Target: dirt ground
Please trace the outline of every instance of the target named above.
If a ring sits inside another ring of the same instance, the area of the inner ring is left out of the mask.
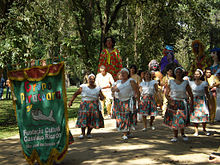
[[[137,129],[133,133],[133,138],[131,138],[126,142],[121,139],[122,134],[116,131],[115,126],[115,120],[109,119],[105,119],[105,128],[92,131],[93,135],[93,139],[88,139],[86,138],[81,140],[77,137],[80,135],[80,129],[74,127],[74,122],[69,123],[71,131],[75,139],[75,143],[69,146],[68,152],[64,160],[59,164],[64,165],[94,165],[98,164],[111,165],[124,164],[128,165],[165,164],[163,165],[174,164],[194,164],[205,165],[209,164],[208,161],[209,154],[217,150],[220,144],[220,122],[207,126],[208,130],[212,133],[212,136],[206,136],[202,134],[202,130],[200,126],[200,134],[197,138],[193,136],[193,127],[188,127],[186,130],[186,134],[189,138],[189,142],[184,142],[180,137],[176,143],[169,142],[173,135],[170,129],[162,125],[162,117],[157,117],[155,122],[156,130],[151,130],[149,127],[146,132],[142,132],[143,123],[138,123]],[[7,139],[0,140],[0,164],[9,165],[27,165],[22,153],[18,135]]]

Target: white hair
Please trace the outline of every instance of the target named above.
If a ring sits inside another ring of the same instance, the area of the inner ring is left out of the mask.
[[[126,68],[122,68],[120,72],[124,71],[128,73],[129,75],[129,70]]]

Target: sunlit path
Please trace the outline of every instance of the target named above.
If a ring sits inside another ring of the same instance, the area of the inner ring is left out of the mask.
[[[142,127],[142,123],[138,123],[137,131],[133,131],[133,138],[129,139],[126,143],[121,139],[121,134],[116,131],[115,126],[115,120],[105,120],[105,128],[96,130],[93,130],[93,138],[80,140],[78,137],[81,132],[79,128],[74,128],[75,123],[71,122],[69,123],[71,131],[75,139],[75,143],[69,146],[68,154],[66,156],[64,160],[61,164],[63,165],[94,164],[134,164],[185,164],[208,164],[207,160],[210,153],[217,150],[220,139],[220,123],[216,123],[215,125],[208,125],[208,129],[215,135],[209,136],[201,135],[197,137],[192,136],[193,132],[192,126],[186,129],[186,133],[189,137],[189,141],[184,143],[181,139],[176,143],[171,143],[170,139],[172,136],[172,131],[168,128],[162,125],[162,118],[158,117],[155,123],[156,130],[153,131],[149,129],[145,132],[141,131]],[[14,164],[25,165],[27,164],[22,154],[18,135],[8,139],[0,140],[0,145],[1,149],[0,154],[0,162],[5,165],[10,165]]]

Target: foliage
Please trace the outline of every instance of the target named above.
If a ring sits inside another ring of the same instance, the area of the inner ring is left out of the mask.
[[[88,71],[96,73],[99,54],[103,47],[103,38],[109,35],[113,35],[116,39],[116,47],[120,50],[124,66],[128,66],[133,63],[137,64],[142,69],[146,69],[150,60],[155,59],[159,61],[163,55],[162,50],[167,43],[175,47],[176,57],[185,68],[189,68],[192,60],[191,45],[192,40],[197,39],[201,40],[207,46],[206,51],[211,48],[219,44],[219,22],[220,16],[219,9],[219,0],[212,0],[208,1],[202,0],[184,0],[180,1],[170,0],[151,0],[147,1],[129,0],[64,0],[57,1],[53,0],[38,0],[34,1],[18,0],[2,0],[0,10],[1,14],[0,19],[0,66],[5,67],[9,64],[26,62],[32,59],[54,58],[59,55],[64,56],[67,66],[67,72],[71,77],[75,76],[82,79],[84,73]]]

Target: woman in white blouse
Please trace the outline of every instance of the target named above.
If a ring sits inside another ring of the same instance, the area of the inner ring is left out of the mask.
[[[144,128],[141,130],[146,131],[147,129],[147,120],[146,118],[149,114],[150,118],[150,126],[153,131],[156,128],[153,126],[153,122],[155,118],[158,114],[157,105],[155,100],[154,95],[158,90],[157,80],[152,80],[151,73],[148,71],[146,71],[144,77],[144,81],[140,83],[140,87],[141,99],[139,107],[139,113],[143,116]]]
[[[173,129],[174,136],[171,140],[171,142],[176,142],[178,137],[178,129],[180,129],[181,134],[184,141],[187,141],[188,139],[184,132],[184,128],[188,126],[189,124],[189,111],[188,106],[189,108],[188,95],[190,98],[190,109],[193,110],[193,95],[191,89],[187,80],[183,80],[183,75],[184,77],[183,71],[184,71],[182,67],[177,67],[174,71],[174,80],[169,80],[168,84],[166,88],[166,92],[165,95],[168,101],[168,104],[166,112],[164,118],[164,124],[168,126]]]
[[[134,95],[137,100],[139,104],[140,98],[140,94],[138,88],[138,86],[134,79],[130,78],[128,69],[124,68],[120,71],[121,75],[121,80],[116,81],[116,84],[113,88],[112,86],[112,91],[113,93],[117,91],[118,95],[119,102],[116,109],[116,120],[118,132],[119,131],[123,132],[123,139],[126,140],[128,139],[128,135],[130,134],[131,120],[131,114],[132,112],[135,108],[134,99],[133,101]]]
[[[194,81],[190,81],[189,83],[193,93],[194,99],[194,110],[190,115],[190,122],[192,122],[194,124],[195,130],[194,136],[198,136],[199,134],[198,127],[199,123],[201,123],[203,127],[203,131],[208,137],[210,134],[210,133],[206,131],[206,124],[209,120],[209,113],[207,101],[209,100],[208,84],[206,81],[202,81],[203,74],[202,70],[198,69],[197,69],[194,74]]]
[[[74,94],[68,105],[70,107],[75,99],[80,93],[82,97],[78,113],[77,123],[76,121],[76,127],[81,128],[82,133],[81,134],[78,138],[83,139],[85,136],[85,131],[86,127],[88,128],[87,131],[87,138],[91,138],[92,137],[91,132],[93,128],[104,128],[104,121],[102,115],[100,111],[99,104],[99,97],[100,99],[100,100],[104,100],[104,97],[101,91],[101,88],[96,86],[95,83],[95,76],[94,74],[90,74],[88,77],[88,84],[84,84],[80,85],[80,87]]]

